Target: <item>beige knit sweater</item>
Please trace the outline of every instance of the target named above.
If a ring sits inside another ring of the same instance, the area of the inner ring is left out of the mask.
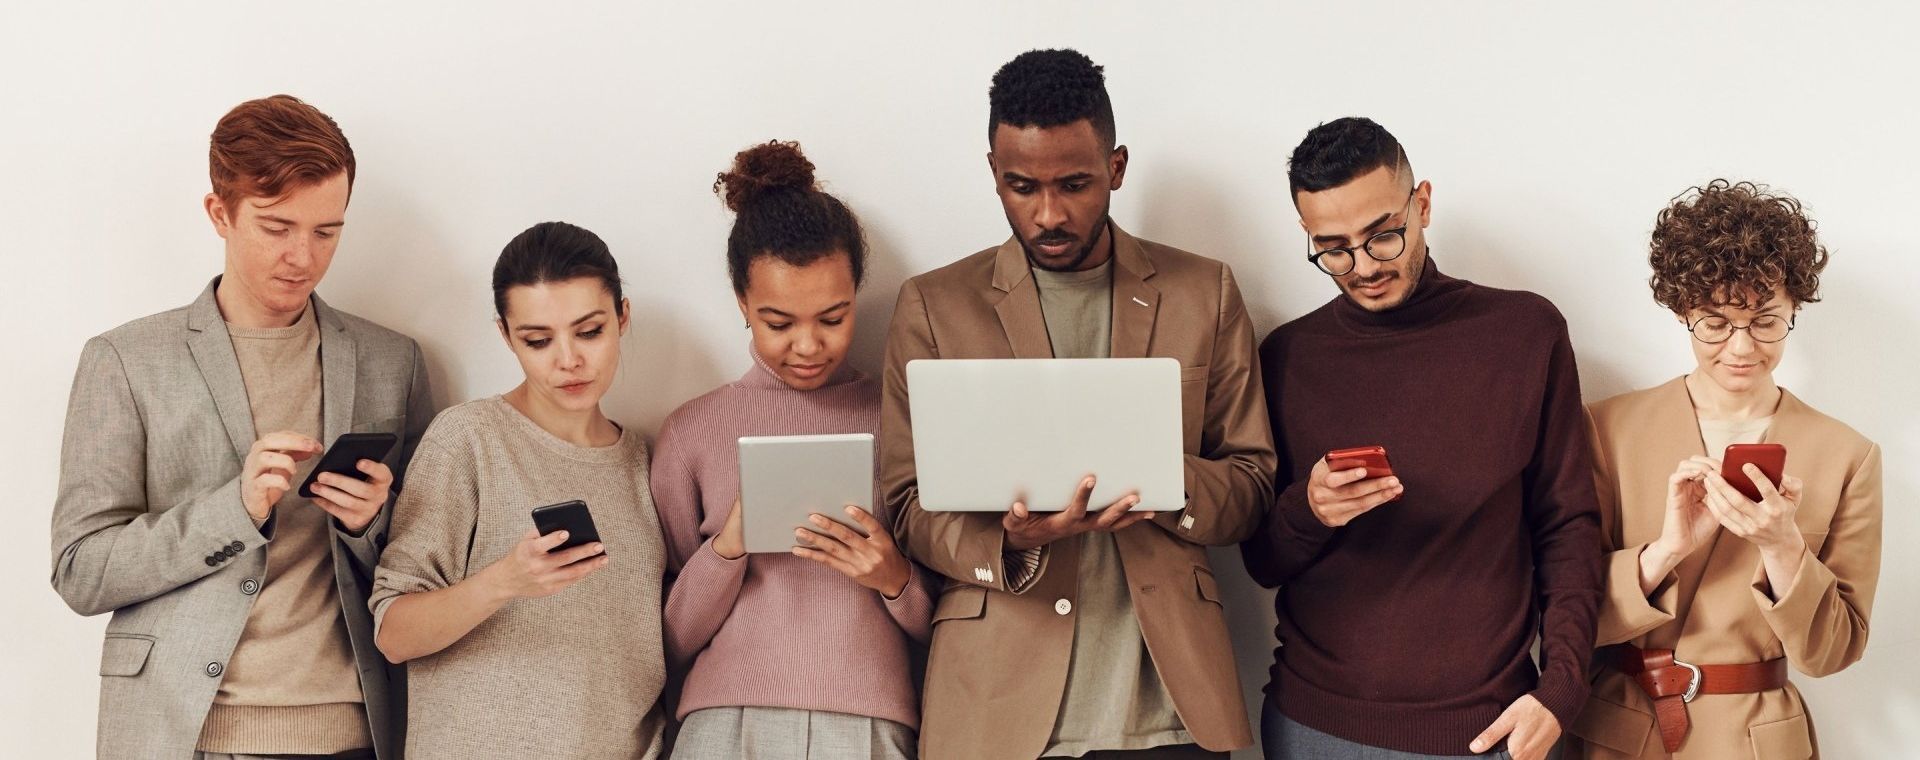
[[[343,618],[330,549],[332,520],[324,510],[289,489],[274,507],[266,573],[258,586],[242,637],[234,649],[196,746],[205,752],[259,754],[327,754],[373,746],[357,669]],[[257,437],[289,430],[319,439],[322,428],[322,378],[319,327],[311,307],[290,328],[249,328],[229,324],[228,329],[240,368]],[[302,461],[291,482],[302,483],[319,458]]]
[[[627,430],[616,445],[597,448],[576,447],[544,431],[497,396],[449,408],[437,417],[416,449],[369,602],[378,628],[390,603],[400,595],[447,587],[471,576],[508,553],[530,526],[532,508],[573,499],[587,502],[611,563],[553,597],[512,601],[452,646],[408,663],[408,756],[415,758],[658,758],[665,719],[659,700],[664,681],[661,618],[664,551],[658,520],[649,495],[647,450],[637,431]]]

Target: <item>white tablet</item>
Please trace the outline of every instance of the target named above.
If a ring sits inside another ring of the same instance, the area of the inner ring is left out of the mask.
[[[1097,476],[1089,507],[1096,510],[1134,491],[1143,499],[1136,510],[1172,511],[1185,507],[1184,462],[1179,362],[1172,358],[1122,359],[911,360],[906,366],[920,506],[929,511],[1005,511],[1018,499],[1035,511],[1062,511],[1086,474]]]
[[[833,519],[863,535],[867,533],[843,509],[850,504],[872,513],[875,489],[873,436],[869,434],[844,434],[840,435],[752,436],[738,438],[744,547],[749,553],[788,552],[796,543],[794,528],[811,526],[807,518],[815,512]]]

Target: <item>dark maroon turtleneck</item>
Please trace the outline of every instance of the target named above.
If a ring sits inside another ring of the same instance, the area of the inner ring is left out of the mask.
[[[1362,744],[1424,754],[1469,754],[1468,744],[1513,701],[1531,692],[1567,727],[1587,700],[1586,672],[1603,581],[1597,511],[1574,357],[1562,315],[1538,294],[1489,288],[1446,276],[1429,260],[1422,280],[1407,303],[1385,312],[1367,312],[1344,295],[1272,332],[1259,349],[1279,463],[1275,504],[1258,533],[1241,546],[1246,566],[1260,584],[1277,588],[1278,643],[1268,691],[1279,710],[1298,723]],[[1337,529],[1320,524],[1305,500],[1305,476],[1329,449],[1384,445],[1406,493]],[[1539,670],[1529,654],[1537,633],[1542,650]]]

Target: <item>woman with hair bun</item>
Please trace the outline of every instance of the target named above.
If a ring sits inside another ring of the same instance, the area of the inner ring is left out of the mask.
[[[908,650],[930,634],[931,595],[890,536],[890,515],[845,508],[869,535],[861,535],[817,514],[791,554],[746,554],[743,542],[736,440],[747,435],[878,433],[880,392],[878,383],[845,363],[855,321],[855,296],[865,270],[866,245],[857,220],[842,202],[818,188],[809,162],[794,142],[770,142],[743,150],[713,186],[736,216],[727,245],[728,267],[739,311],[752,336],[747,374],[681,406],[663,423],[656,445],[650,480],[667,543],[670,589],[664,613],[668,667],[684,680],[676,715],[684,721],[672,752],[675,759],[830,758],[912,758],[919,703]]]
[[[1817,758],[1811,715],[1788,675],[1789,668],[1809,677],[1829,676],[1856,662],[1864,651],[1881,550],[1881,453],[1875,444],[1777,385],[1774,376],[1801,307],[1818,300],[1819,275],[1830,258],[1798,201],[1747,182],[1715,181],[1679,197],[1658,216],[1651,244],[1653,297],[1687,331],[1697,367],[1679,379],[1593,404],[1588,413],[1609,571],[1598,627],[1599,646],[1589,702],[1568,733],[1571,758]],[[1782,443],[1788,454],[1778,485],[1751,463],[1740,468],[1759,498],[1736,489],[1721,454],[1730,444]]]

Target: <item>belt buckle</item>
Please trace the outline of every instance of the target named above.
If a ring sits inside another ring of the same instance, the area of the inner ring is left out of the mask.
[[[1686,690],[1682,696],[1683,703],[1691,703],[1699,693],[1703,677],[1701,668],[1693,664],[1679,660],[1677,657],[1672,660],[1675,665],[1686,668],[1690,673],[1690,681]]]

